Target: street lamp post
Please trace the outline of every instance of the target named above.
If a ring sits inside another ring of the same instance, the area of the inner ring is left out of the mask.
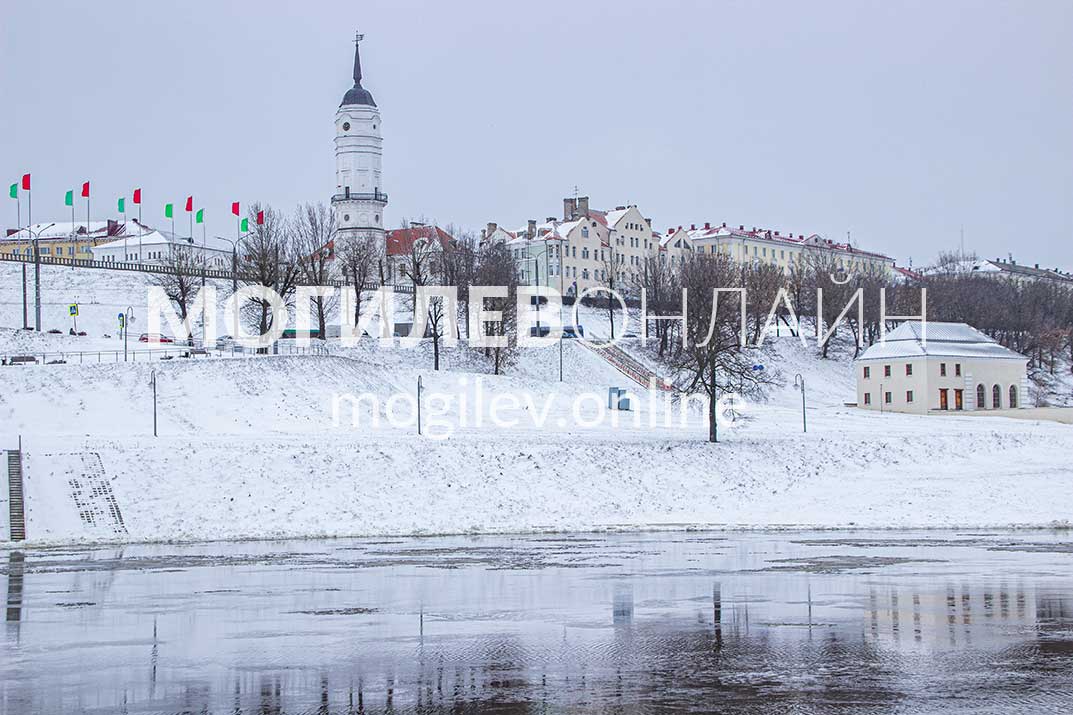
[[[799,389],[801,393],[802,411],[802,418],[803,432],[807,433],[806,408],[805,385],[805,380],[801,374],[797,373],[794,380],[794,386]]]
[[[134,312],[132,306],[128,306],[124,314],[123,328],[124,350],[124,361],[128,361],[128,344],[129,328],[134,319]]]
[[[35,331],[41,332],[41,309],[40,286],[40,263],[39,238],[41,233],[55,225],[54,222],[36,231],[27,227],[26,231],[31,235],[34,260],[35,276]],[[25,306],[27,301],[26,294],[26,284],[24,279],[23,283],[24,301],[24,323],[25,321]]]
[[[33,330],[41,332],[41,249],[38,245],[38,240],[44,232],[56,225],[55,220],[43,229],[34,230],[26,226],[26,230],[33,238]],[[23,304],[26,305],[26,281],[23,280]]]

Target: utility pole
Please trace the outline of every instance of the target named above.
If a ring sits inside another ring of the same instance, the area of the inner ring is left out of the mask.
[[[150,385],[152,389],[153,399],[153,436],[158,437],[157,422],[157,388],[156,369],[151,370]]]
[[[802,418],[803,432],[807,434],[806,408],[805,385],[805,380],[802,375],[799,373],[795,375],[794,386],[799,388],[801,393],[802,411]]]

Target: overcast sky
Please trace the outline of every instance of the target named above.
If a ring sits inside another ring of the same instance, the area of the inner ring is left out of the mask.
[[[33,171],[35,220],[63,220],[63,192],[92,180],[94,219],[115,216],[115,199],[143,187],[147,222],[163,222],[163,204],[193,194],[214,233],[232,232],[229,202],[261,200],[290,211],[298,202],[328,200],[334,188],[333,116],[351,77],[353,31],[361,28],[364,79],[382,111],[387,223],[420,216],[477,230],[490,220],[512,227],[561,213],[561,200],[577,187],[598,208],[636,202],[657,227],[721,221],[845,239],[919,266],[942,248],[956,248],[963,225],[966,247],[990,258],[1012,252],[1019,261],[1073,269],[1073,4],[1070,0],[999,2],[655,2],[651,0],[504,2],[354,2],[15,2],[4,0],[0,28],[0,167],[4,186]],[[15,226],[15,201],[3,199],[0,222]]]

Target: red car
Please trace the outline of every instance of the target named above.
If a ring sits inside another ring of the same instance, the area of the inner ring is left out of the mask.
[[[144,342],[173,343],[174,339],[170,337],[159,334],[153,334],[143,333],[139,338],[139,342]]]

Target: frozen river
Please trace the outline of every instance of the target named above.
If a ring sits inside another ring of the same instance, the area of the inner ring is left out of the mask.
[[[658,711],[681,709],[728,712],[1070,712],[1073,708],[1073,536],[1067,532],[901,532],[811,533],[790,532],[511,536],[226,543],[0,551],[0,584],[6,591],[6,616],[0,644],[0,713],[288,713]]]

